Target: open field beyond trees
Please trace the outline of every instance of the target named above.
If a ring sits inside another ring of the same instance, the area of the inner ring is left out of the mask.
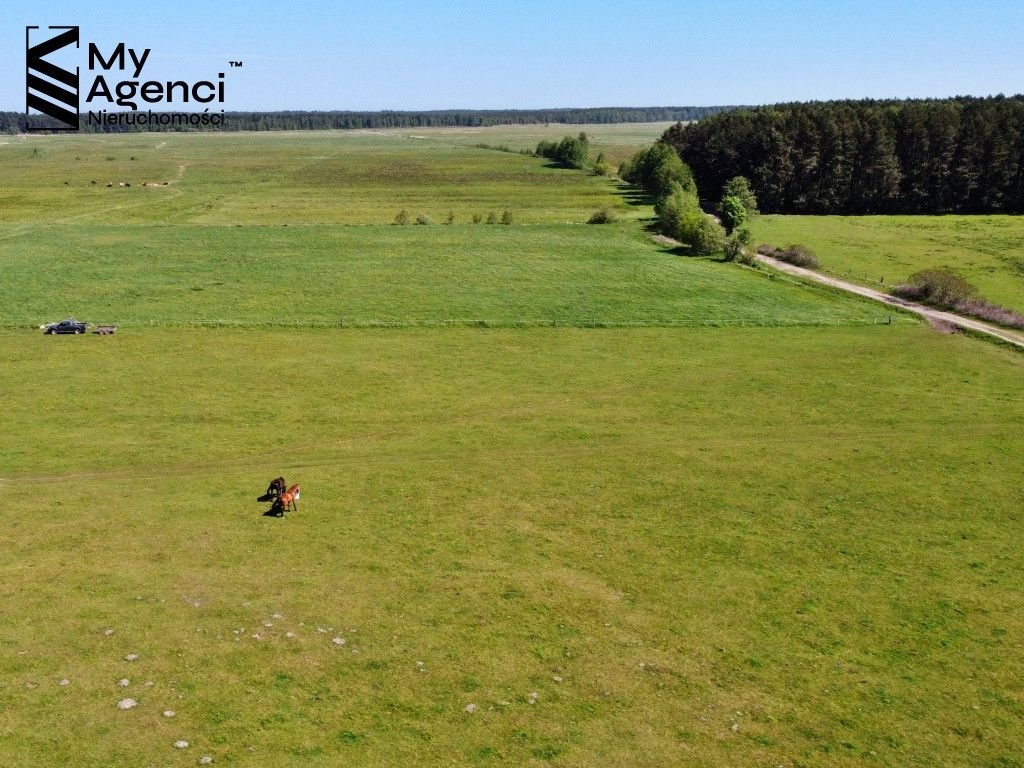
[[[1024,312],[1024,216],[775,216],[755,218],[752,227],[756,242],[768,242],[781,247],[794,243],[807,244],[818,255],[823,271],[874,287],[891,286],[924,269],[943,268],[956,272],[976,286],[985,299]]]
[[[869,302],[714,258],[692,259],[653,242],[643,227],[652,210],[618,182],[517,154],[471,147],[479,142],[525,148],[574,128],[514,128],[254,135],[156,135],[15,138],[0,146],[0,397],[0,485],[7,513],[0,540],[0,765],[191,766],[207,754],[220,766],[910,766],[1024,766],[1024,571],[1022,355],[966,336],[944,335]],[[807,242],[830,268],[829,244],[860,222],[881,239],[886,220],[765,219],[755,223],[760,240]],[[623,155],[657,138],[665,126],[589,126],[594,150]],[[303,485],[298,511],[274,520],[254,500],[277,474]],[[67,315],[122,324],[114,337],[44,337],[35,326]],[[1016,237],[1013,220],[969,218],[976,243]],[[937,225],[911,242],[934,237],[952,260],[969,248]],[[618,224],[586,226],[587,216],[606,204],[623,212]],[[512,225],[471,224],[471,215],[509,209]],[[432,217],[430,226],[389,224],[400,209]]]

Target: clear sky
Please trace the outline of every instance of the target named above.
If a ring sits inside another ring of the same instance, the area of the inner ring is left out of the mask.
[[[142,78],[205,79],[227,71],[227,109],[400,109],[753,104],[814,99],[1008,94],[1024,92],[1024,0],[816,0],[720,0],[714,3],[685,0],[513,0],[506,2],[467,0],[292,0],[288,2],[194,0],[118,3],[95,0],[7,0],[0,24],[0,109],[24,110],[24,26],[78,24],[84,41],[154,49]],[[226,71],[228,59],[242,60],[242,70]]]

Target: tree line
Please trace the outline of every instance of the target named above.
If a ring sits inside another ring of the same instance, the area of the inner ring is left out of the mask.
[[[225,113],[224,125],[209,130],[254,131],[451,127],[479,127],[520,124],[602,124],[627,122],[688,121],[696,120],[734,107],[722,106],[700,107],[623,107],[525,110],[453,110],[361,112],[357,111],[281,111],[263,112],[233,111]],[[16,133],[25,131],[26,116],[19,112],[0,112],[0,133]],[[123,126],[89,125],[83,114],[82,132],[122,132],[148,129]],[[198,130],[187,126],[169,126],[161,130]],[[40,118],[33,115],[33,124],[40,123]]]
[[[1024,96],[983,98],[962,97],[940,100],[815,102],[738,109],[709,116],[694,124],[673,126],[662,136],[691,168],[700,189],[719,190],[731,177],[747,177],[764,213],[847,214],[896,213],[914,214],[1024,212]]]
[[[759,212],[757,199],[746,178],[739,176],[729,179],[720,187],[721,196],[716,205],[717,216],[708,215],[702,208],[696,179],[690,167],[681,160],[677,152],[665,142],[659,142],[639,152],[620,166],[619,174],[622,179],[642,190],[654,204],[657,231],[687,247],[690,254],[702,256],[723,252],[726,259],[752,263],[753,255],[749,248],[752,238],[751,231],[743,225]]]

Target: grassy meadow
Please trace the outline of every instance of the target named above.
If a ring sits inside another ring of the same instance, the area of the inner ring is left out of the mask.
[[[0,324],[33,327],[50,314],[76,314],[119,324],[374,325],[764,325],[870,323],[886,321],[886,310],[776,275],[726,268],[713,260],[685,259],[657,246],[635,225],[431,226],[296,227],[151,225],[140,226],[72,224],[44,229],[4,245],[6,279],[0,286]],[[66,253],[67,268],[56,270],[51,254]]]
[[[400,210],[407,209],[412,219],[422,212],[439,224],[453,211],[457,223],[470,223],[473,216],[511,210],[517,223],[583,223],[599,207],[617,208],[624,217],[641,213],[626,204],[622,190],[602,177],[565,171],[537,158],[474,147],[477,142],[533,149],[541,138],[557,138],[587,129],[595,151],[607,150],[610,159],[623,158],[659,137],[665,124],[642,124],[638,126],[534,126],[494,128],[331,132],[129,134],[86,137],[13,137],[0,147],[4,178],[0,196],[0,243],[5,234],[3,225],[27,223],[177,223],[189,225],[322,224],[391,224]]]
[[[752,225],[756,242],[767,242],[782,247],[795,243],[805,243],[818,254],[823,271],[874,287],[897,284],[917,271],[933,268],[947,268],[960,274],[979,288],[981,294],[991,302],[1024,312],[1024,218],[1017,216],[950,216],[761,216]]]
[[[31,137],[0,144],[0,337],[0,488],[8,502],[0,535],[0,765],[190,766],[209,755],[217,766],[893,766],[1024,766],[1024,564],[1019,489],[1024,481],[1024,357],[1010,349],[932,330],[867,302],[752,268],[678,255],[652,242],[642,225],[651,208],[631,204],[617,183],[471,143],[527,145],[574,129],[528,126],[459,131]],[[304,487],[297,512],[269,519],[255,499],[277,474]],[[34,326],[69,315],[122,325],[114,337],[44,337]],[[655,140],[662,126],[586,127],[612,153]],[[592,209],[608,203],[625,212],[616,225],[583,225]],[[512,226],[469,224],[472,212],[512,210]],[[435,218],[432,226],[390,226],[400,207]],[[131,188],[104,184],[130,175]]]

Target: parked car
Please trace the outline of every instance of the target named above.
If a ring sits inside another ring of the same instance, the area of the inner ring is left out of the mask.
[[[58,334],[81,334],[85,333],[88,327],[88,323],[78,321],[73,319],[66,319],[56,323],[52,323],[42,326],[43,333],[51,335]]]

